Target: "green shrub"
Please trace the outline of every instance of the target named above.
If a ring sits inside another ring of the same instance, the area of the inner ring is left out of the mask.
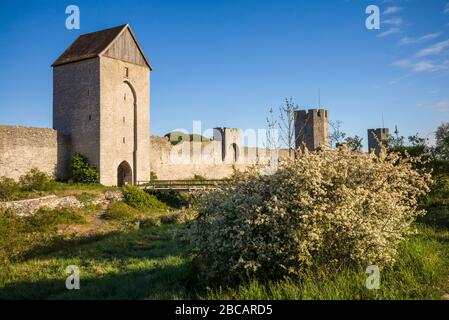
[[[138,220],[140,216],[140,212],[134,208],[133,208],[129,206],[125,203],[121,201],[117,201],[112,204],[108,209],[104,215],[105,219],[112,220],[114,220],[126,222],[131,222],[136,221]]]
[[[187,207],[189,204],[190,199],[189,198],[189,194],[185,192],[178,192],[171,190],[150,190],[152,191],[148,191],[150,195],[153,195],[159,200],[170,207],[175,208],[181,209],[183,207]]]
[[[202,181],[207,180],[207,178],[201,175],[195,174],[194,173],[193,180]]]
[[[431,192],[429,194],[422,202],[421,206],[427,210],[427,215],[418,218],[418,221],[432,226],[436,228],[449,228],[449,180],[447,177],[437,176],[436,181],[432,186]]]
[[[140,221],[140,228],[156,227],[161,225],[161,221],[160,216],[149,216],[151,217],[147,217],[141,220]]]
[[[73,156],[70,166],[70,180],[77,183],[99,183],[99,173],[95,167],[90,165],[88,159],[79,153],[78,153]]]
[[[26,217],[20,217],[10,210],[2,210],[0,207],[0,265],[23,258],[28,255],[33,253],[44,247],[59,236],[57,232],[57,226],[67,224],[81,224],[85,222],[85,217],[81,210],[68,208],[48,209],[43,208],[39,210],[34,214]]]
[[[83,192],[83,193],[75,195],[76,199],[85,205],[89,205],[90,204],[96,199],[96,195],[94,194]]]
[[[311,266],[327,264],[334,267],[377,265],[381,267],[394,265],[398,246],[410,231],[410,224],[423,212],[417,209],[418,199],[429,191],[430,174],[415,171],[414,158],[402,158],[394,154],[378,158],[373,154],[350,152],[346,146],[336,150],[301,154],[295,161],[291,160],[280,163],[278,170],[272,175],[262,175],[255,170],[237,174],[223,190],[212,191],[204,196],[199,206],[199,219],[192,224],[187,234],[199,263],[202,279],[227,277],[232,279],[253,278],[260,279],[290,277],[302,277]]]
[[[18,183],[14,180],[10,178],[4,177],[0,177],[0,201],[5,201],[14,200],[16,194],[20,191],[20,187]]]
[[[35,213],[31,215],[27,216],[23,218],[27,229],[30,232],[41,231],[49,231],[53,229],[58,225],[71,224],[82,224],[86,222],[85,216],[81,209],[67,207],[63,207],[54,209],[42,208]]]
[[[192,210],[184,210],[176,212],[160,215],[160,219],[163,224],[182,224],[190,221],[196,218],[196,212]]]
[[[26,191],[44,191],[48,189],[53,180],[50,176],[36,168],[32,168],[30,171],[23,175],[19,178],[19,182],[21,190]]]
[[[153,171],[150,171],[150,179],[151,181],[158,180],[157,174]]]
[[[123,189],[125,203],[132,207],[137,209],[146,211],[153,210],[165,210],[169,208],[154,196],[147,193],[143,190],[138,187],[130,185],[126,185]]]

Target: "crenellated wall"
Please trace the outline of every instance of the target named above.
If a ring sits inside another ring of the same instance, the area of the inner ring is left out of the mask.
[[[235,169],[242,170],[254,164],[267,164],[270,159],[269,150],[262,148],[239,147],[240,151],[237,161],[222,160],[222,141],[194,142],[188,142],[172,145],[166,138],[151,135],[149,153],[149,163],[151,171],[155,172],[159,179],[167,180],[186,179],[191,179],[195,174],[203,176],[209,179],[219,179],[227,177],[233,173]],[[62,179],[66,179],[68,175],[68,169],[72,153],[71,143],[69,137],[60,133],[53,129],[16,126],[0,126],[0,177],[4,176],[17,179],[34,167],[42,171]],[[288,157],[288,150],[279,150],[279,159]],[[142,175],[140,181],[149,180],[150,176],[150,169],[146,175]]]
[[[221,179],[227,177],[233,173],[234,169],[243,170],[252,165],[259,164],[267,164],[270,159],[269,149],[261,148],[241,147],[240,154],[236,162],[230,161],[222,156],[222,141],[194,142],[184,142],[173,146],[166,137],[151,136],[150,161],[151,171],[157,174],[158,179],[165,180],[191,179],[195,174],[200,175],[209,179]],[[278,153],[279,158],[288,158],[288,150],[280,149]]]

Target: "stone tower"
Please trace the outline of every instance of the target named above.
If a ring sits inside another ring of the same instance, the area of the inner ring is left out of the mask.
[[[310,151],[314,151],[321,148],[326,148],[329,144],[328,111],[323,109],[309,109],[308,111],[304,110],[295,111],[294,115],[295,135],[295,145],[296,149],[306,147]]]
[[[213,133],[214,141],[221,141],[221,150],[222,158],[223,162],[230,163],[235,163],[239,161],[241,155],[240,153],[242,149],[241,146],[242,142],[241,139],[241,130],[236,128],[214,128]]]
[[[107,185],[133,184],[140,180],[148,180],[149,170],[150,91],[150,73],[152,69],[129,25],[117,27],[82,35],[75,40],[53,64],[53,128],[62,133],[70,136],[71,144],[71,154],[79,153],[87,157],[92,165],[96,166],[100,174],[100,183]]]
[[[376,129],[368,129],[368,151],[370,152],[374,151],[377,156],[379,156],[381,152],[382,148],[383,145],[385,148],[388,144],[389,136],[389,129],[387,128],[378,128]]]

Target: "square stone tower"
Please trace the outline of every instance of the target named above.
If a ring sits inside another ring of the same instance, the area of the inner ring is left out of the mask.
[[[368,129],[368,151],[370,152],[374,151],[377,156],[379,156],[382,150],[382,147],[386,147],[388,146],[389,134],[389,129],[387,128],[379,128],[375,129]]]
[[[70,136],[71,144],[71,154],[79,153],[87,157],[91,163],[100,171],[100,184],[113,185],[134,184],[138,181],[149,179],[150,170],[149,157],[150,147],[149,143],[150,129],[150,73],[152,69],[129,25],[123,25],[118,27],[82,35],[75,40],[53,64],[53,128],[62,133]]]
[[[213,133],[214,141],[220,141],[222,146],[221,150],[222,158],[223,162],[230,164],[231,163],[236,163],[241,159],[242,143],[241,130],[237,128],[214,128]]]
[[[295,138],[295,145],[296,149],[306,147],[310,151],[314,151],[323,148],[327,148],[329,144],[329,134],[328,111],[323,109],[309,109],[308,111],[304,110],[299,110],[294,112]]]

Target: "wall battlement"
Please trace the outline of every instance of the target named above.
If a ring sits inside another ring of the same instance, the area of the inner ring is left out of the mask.
[[[383,147],[387,147],[388,146],[389,134],[389,129],[387,128],[378,128],[374,129],[368,129],[368,151],[370,152],[374,151],[377,156],[379,156],[381,152]]]
[[[305,148],[310,151],[314,151],[320,148],[327,147],[329,134],[328,123],[328,111],[324,109],[310,109],[308,110],[299,110],[294,112],[295,138],[295,145],[296,149]]]

